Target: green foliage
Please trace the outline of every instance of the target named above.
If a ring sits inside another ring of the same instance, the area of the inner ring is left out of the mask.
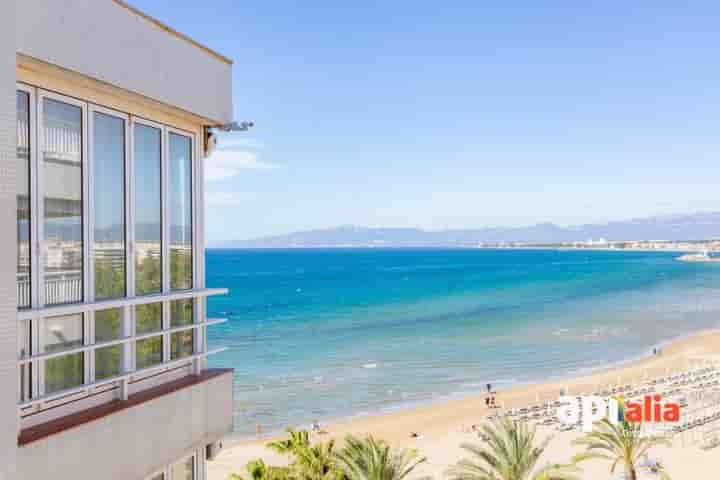
[[[407,450],[393,451],[390,446],[381,440],[377,440],[371,436],[361,439],[349,435],[345,440],[344,448],[336,456],[339,467],[347,480],[404,480],[420,464],[426,461],[425,457],[419,458],[415,451]]]
[[[125,270],[124,263],[118,263],[114,268],[110,259],[102,258],[95,258],[95,294],[97,299],[102,299],[117,298],[125,296],[126,292],[125,279]]]
[[[535,446],[535,428],[529,429],[525,423],[512,421],[508,418],[504,417],[491,424],[486,424],[481,427],[483,435],[488,439],[486,445],[463,444],[462,448],[471,455],[472,459],[464,459],[449,469],[448,474],[451,480],[571,480],[579,478],[574,475],[578,470],[573,466],[557,464],[537,468],[537,465],[550,440],[550,438]]]
[[[160,257],[147,255],[140,261],[136,263],[136,295],[142,295],[160,292],[162,287],[161,281],[162,277]],[[157,248],[159,253],[159,244]]]
[[[289,467],[289,477],[295,480],[340,480],[344,477],[337,465],[334,450],[334,444],[332,440],[324,443],[320,442],[313,445],[310,441],[308,432],[288,429],[289,439],[270,443],[268,447],[282,454],[292,456],[293,460]]]
[[[641,435],[642,424],[623,421],[615,424],[606,418],[594,424],[595,429],[573,443],[585,447],[585,452],[575,456],[574,461],[578,463],[590,459],[604,459],[612,462],[610,469],[612,474],[618,465],[623,466],[627,480],[635,480],[637,476],[637,470],[642,458],[646,458],[649,450],[653,447],[660,445],[669,445],[670,441],[666,437]],[[668,475],[661,467],[659,472],[664,480],[670,480]]]

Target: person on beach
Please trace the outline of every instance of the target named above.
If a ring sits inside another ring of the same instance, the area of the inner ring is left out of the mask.
[[[490,383],[486,383],[488,384],[486,385],[488,393],[491,393],[492,389],[492,385]]]
[[[489,397],[485,397],[485,399],[486,407],[490,408],[490,397],[488,396]]]

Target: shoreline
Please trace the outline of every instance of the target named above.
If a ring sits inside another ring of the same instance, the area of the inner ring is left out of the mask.
[[[493,389],[498,395],[520,389],[524,390],[541,388],[551,383],[573,383],[579,380],[601,374],[606,374],[634,367],[636,363],[662,358],[663,355],[653,355],[653,350],[663,351],[667,348],[686,340],[705,335],[716,335],[720,337],[720,326],[716,327],[687,333],[650,345],[642,352],[624,359],[608,361],[607,363],[589,367],[581,367],[561,375],[551,377],[544,380],[537,380],[515,381],[504,387],[498,387],[503,384],[493,383]],[[379,408],[373,412],[362,412],[343,415],[328,419],[323,422],[323,427],[330,427],[340,425],[350,425],[376,417],[390,416],[419,409],[430,408],[444,405],[451,402],[483,399],[487,395],[484,389],[450,393],[434,399],[428,399],[394,404]],[[273,441],[284,437],[286,430],[274,430],[260,434],[244,434],[240,436],[228,435],[223,441],[225,448],[230,449],[239,446]],[[311,424],[306,425],[292,425],[293,428],[305,429],[310,430]]]
[[[463,456],[460,444],[476,438],[471,429],[472,425],[484,422],[487,416],[499,410],[485,407],[485,395],[477,393],[462,397],[398,410],[335,420],[322,425],[325,435],[312,434],[314,441],[335,440],[339,442],[347,435],[364,436],[370,434],[396,447],[414,449],[429,459],[418,473],[440,478],[447,467]],[[503,406],[500,411],[556,400],[562,388],[574,395],[586,394],[618,384],[637,384],[658,377],[702,366],[704,357],[720,363],[720,328],[697,331],[671,340],[659,342],[653,348],[660,348],[660,354],[656,355],[649,353],[611,365],[599,366],[595,371],[558,379],[552,379],[496,390],[497,404]],[[266,443],[284,437],[283,433],[260,438],[246,438],[228,442],[219,456],[208,464],[208,480],[226,480],[232,472],[243,473],[247,462],[259,458],[272,465],[284,465],[287,459],[267,449]],[[686,473],[687,466],[709,460],[700,449],[676,444],[673,448],[660,450],[662,455],[675,460],[677,470]],[[540,430],[543,435],[548,434],[554,438],[548,452],[549,460],[560,462],[567,461],[575,433]],[[609,480],[614,477],[606,476],[607,467],[600,462],[589,466],[595,480]],[[672,475],[675,479],[694,478],[681,475]],[[419,433],[417,437],[411,437],[411,432]],[[715,457],[720,463],[720,457],[714,452]]]
[[[423,474],[440,475],[447,466],[455,462],[463,455],[459,445],[474,438],[470,426],[484,422],[488,414],[499,412],[485,406],[485,394],[475,393],[466,396],[392,411],[340,419],[322,425],[327,435],[312,435],[314,440],[326,441],[330,439],[340,441],[348,434],[363,436],[370,434],[400,448],[413,448],[430,459],[422,469]],[[685,335],[676,339],[660,342],[655,347],[662,351],[657,355],[647,354],[626,360],[619,364],[601,366],[595,371],[559,379],[550,379],[496,390],[497,404],[502,406],[501,411],[558,399],[561,388],[574,395],[588,394],[611,385],[642,382],[650,379],[701,366],[703,357],[720,361],[720,329],[708,329]],[[267,464],[282,465],[287,459],[267,449],[266,444],[274,439],[284,438],[284,434],[278,433],[266,436],[225,441],[225,448],[216,459],[208,463],[208,480],[226,480],[232,472],[244,472],[245,463],[261,457]],[[574,433],[552,433],[552,436],[560,438],[550,450],[557,461],[564,461]],[[698,455],[701,450],[673,449],[662,452],[669,456],[680,455],[684,463],[689,456]],[[598,465],[597,480],[605,478]],[[411,438],[411,432],[419,433],[417,438]]]

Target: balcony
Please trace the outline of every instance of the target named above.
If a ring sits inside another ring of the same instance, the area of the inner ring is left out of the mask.
[[[113,465],[113,478],[142,478],[154,472],[159,466],[191,453],[203,451],[206,445],[218,440],[232,430],[233,381],[232,370],[208,369],[197,375],[191,375],[130,395],[126,401],[117,400],[22,430],[19,436],[18,465],[28,478],[53,478],[55,472],[71,468],[76,480],[108,478],[107,465]]]

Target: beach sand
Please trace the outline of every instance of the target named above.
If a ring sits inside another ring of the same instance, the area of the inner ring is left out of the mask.
[[[324,440],[331,438],[340,439],[348,434],[360,436],[371,434],[399,447],[415,449],[429,460],[412,477],[429,475],[435,478],[443,478],[445,470],[464,456],[459,444],[466,442],[480,442],[470,429],[473,424],[481,424],[491,411],[485,406],[485,395],[479,394],[465,398],[388,413],[342,421],[322,426],[329,434],[315,437]],[[661,354],[640,359],[615,368],[599,371],[576,378],[516,387],[497,392],[497,402],[506,409],[526,406],[557,399],[562,388],[574,395],[588,394],[611,385],[635,383],[702,365],[702,359],[720,355],[720,331],[708,331],[678,340],[662,348]],[[662,458],[674,480],[692,480],[704,478],[711,472],[716,475],[720,470],[720,447],[707,452],[676,437],[672,448],[660,447],[651,453],[653,458]],[[236,472],[245,476],[245,463],[256,458],[262,458],[269,464],[282,464],[286,459],[266,449],[265,445],[269,439],[248,439],[229,446],[214,460],[208,463],[208,480],[226,480],[231,473]],[[573,431],[560,433],[551,428],[539,427],[537,437],[554,436],[541,462],[567,462],[573,454],[580,451],[570,443],[580,435]],[[618,472],[611,476],[608,462],[595,460],[583,464],[583,478],[601,480],[618,478]],[[410,438],[410,432],[418,432],[419,438]]]

